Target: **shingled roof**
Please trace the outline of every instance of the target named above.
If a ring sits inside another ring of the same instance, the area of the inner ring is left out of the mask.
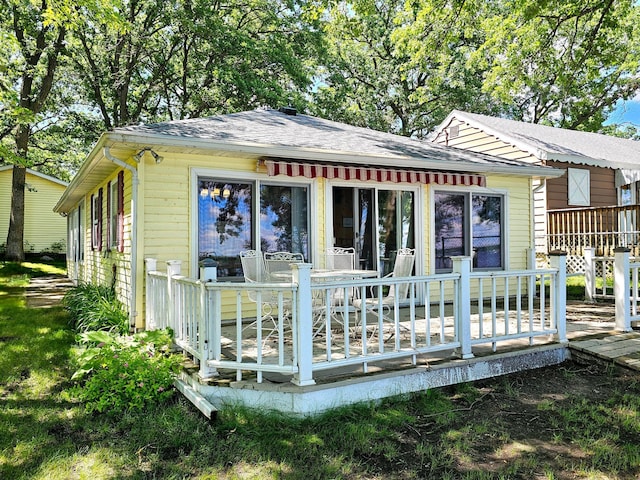
[[[541,160],[550,160],[612,168],[640,169],[640,142],[629,139],[620,138],[602,134],[565,129],[466,112],[458,110],[453,110],[436,131],[436,133],[447,127],[453,118],[466,123],[518,148],[531,154]]]
[[[293,158],[303,158],[307,160],[327,160],[321,153],[330,154],[333,160],[356,163],[391,166],[396,164],[435,169],[442,163],[442,168],[464,171],[490,171],[515,172],[520,168],[527,169],[527,174],[536,174],[530,170],[531,165],[525,162],[502,159],[487,155],[460,151],[424,141],[300,114],[289,114],[273,109],[258,109],[250,111],[216,116],[118,128],[113,132],[133,136],[144,136],[150,141],[184,141],[193,140],[200,145],[224,144],[228,148],[235,148],[276,150]],[[537,170],[541,176],[554,173]],[[412,165],[407,163],[418,162]]]
[[[475,174],[483,175],[487,173],[536,177],[556,177],[564,173],[558,169],[451,148],[419,140],[327,120],[316,117],[271,109],[257,109],[251,111],[208,117],[122,127],[102,135],[56,206],[55,211],[66,212],[99,182],[122,164],[127,157],[130,162],[136,152],[149,149],[159,152],[194,153],[233,153],[247,158],[292,160],[340,165],[399,168],[410,170]],[[111,149],[117,150],[119,156],[117,165],[107,153]]]

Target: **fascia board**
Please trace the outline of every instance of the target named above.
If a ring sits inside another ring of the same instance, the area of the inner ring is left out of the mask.
[[[550,154],[547,160],[562,162],[574,164],[586,165],[604,168],[621,169],[636,170],[640,170],[640,163],[628,162],[620,162],[607,160],[591,157],[587,157],[578,155],[562,154],[553,153],[555,154]]]

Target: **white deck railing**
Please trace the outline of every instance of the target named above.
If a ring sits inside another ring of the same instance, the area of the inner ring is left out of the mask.
[[[559,342],[566,343],[565,310],[565,256],[552,256],[553,269],[498,272],[471,272],[471,257],[459,257],[454,260],[453,273],[402,278],[384,278],[317,283],[311,281],[311,264],[297,264],[293,266],[294,279],[292,283],[251,284],[224,282],[205,283],[180,276],[179,264],[169,261],[167,274],[156,271],[154,261],[148,262],[146,293],[146,314],[150,328],[171,327],[174,332],[175,342],[199,364],[201,377],[211,377],[224,370],[234,371],[237,380],[242,380],[245,372],[256,371],[257,382],[262,382],[265,375],[285,374],[293,376],[292,383],[299,385],[315,384],[316,373],[324,370],[358,368],[366,373],[373,363],[383,368],[401,359],[415,364],[418,356],[453,350],[462,358],[471,358],[480,345],[490,345],[494,351],[500,343],[527,338],[531,346],[535,338],[555,335]],[[409,284],[408,298],[402,301],[384,296]],[[336,299],[356,297],[369,300],[342,305]],[[268,297],[271,307],[263,307],[261,300]]]

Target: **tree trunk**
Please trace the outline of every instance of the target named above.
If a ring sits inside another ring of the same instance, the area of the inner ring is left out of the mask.
[[[20,262],[24,261],[24,249],[23,245],[24,237],[24,208],[25,190],[26,168],[22,166],[14,165],[12,179],[12,191],[10,220],[6,248],[6,260]]]
[[[20,262],[24,261],[24,226],[26,167],[22,165],[14,165],[12,179],[12,191],[11,208],[9,228],[7,239],[6,252],[6,260]],[[19,156],[26,160],[27,154],[29,138],[31,131],[28,125],[20,125],[15,137],[16,146],[16,150]]]

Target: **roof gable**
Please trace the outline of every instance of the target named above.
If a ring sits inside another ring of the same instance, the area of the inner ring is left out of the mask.
[[[454,109],[436,130],[434,135],[444,130],[454,118],[481,130],[534,156],[541,160],[553,160],[571,163],[613,168],[640,168],[640,142],[591,132],[584,132],[541,125],[455,110]]]
[[[27,168],[26,170],[28,175],[33,175],[38,177],[44,180],[66,187],[69,183],[54,177],[41,173],[31,169]],[[13,168],[13,165],[7,165],[5,166],[0,166],[0,172],[10,171],[11,172]]]

